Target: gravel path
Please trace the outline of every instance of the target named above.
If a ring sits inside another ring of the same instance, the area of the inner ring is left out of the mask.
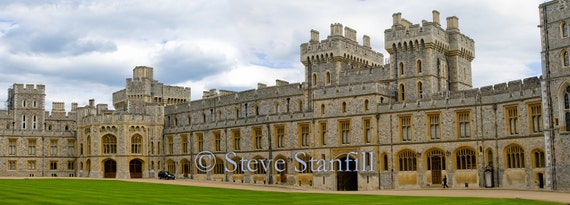
[[[455,197],[474,197],[497,198],[516,198],[559,202],[561,203],[570,204],[570,192],[542,191],[516,190],[494,188],[490,189],[476,188],[458,188],[448,189],[434,188],[424,189],[402,190],[383,190],[361,191],[351,191],[345,192],[318,190],[286,185],[269,185],[247,184],[231,183],[227,182],[205,181],[193,180],[187,179],[167,180],[151,179],[145,178],[143,179],[125,179],[125,181],[129,181],[153,183],[172,184],[194,186],[238,189],[264,191],[289,192],[317,193],[340,194],[360,194],[383,195],[412,196],[432,196]]]

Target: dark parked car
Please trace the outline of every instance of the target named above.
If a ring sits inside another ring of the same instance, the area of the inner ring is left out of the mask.
[[[158,175],[159,179],[174,180],[175,178],[175,176],[169,172],[167,171],[166,171],[162,170],[164,171],[159,171]]]

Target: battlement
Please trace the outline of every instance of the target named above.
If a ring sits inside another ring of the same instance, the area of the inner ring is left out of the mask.
[[[421,25],[419,24],[413,24],[401,17],[401,13],[395,13],[393,16],[393,24],[391,28],[385,30],[385,49],[391,54],[393,54],[395,50],[415,50],[419,48],[432,48],[439,51],[450,52],[451,55],[459,55],[467,59],[472,60],[474,59],[474,40],[460,33],[459,28],[459,20],[456,16],[447,17],[447,28],[443,29],[440,24],[440,15],[438,11],[434,10],[432,13],[433,21],[423,20]]]
[[[384,58],[384,55],[371,49],[370,42],[370,36],[364,34],[362,41],[363,45],[359,45],[357,41],[357,31],[348,27],[343,27],[343,25],[339,23],[331,24],[331,33],[325,40],[319,41],[319,32],[315,30],[310,30],[310,41],[301,45],[301,62],[306,65],[310,62],[313,63],[317,63],[333,61],[340,61],[353,62],[361,67],[381,66]]]
[[[505,83],[496,84],[473,89],[449,92],[440,92],[430,96],[425,96],[423,99],[415,101],[405,101],[403,102],[387,101],[380,105],[380,110],[403,111],[408,110],[433,109],[454,106],[469,106],[481,104],[491,104],[512,101],[516,101],[534,98],[540,98],[541,92],[540,77],[532,77],[521,80],[516,80]]]
[[[12,89],[15,95],[16,94],[24,93],[29,94],[45,94],[45,85],[39,84],[38,85],[32,84],[13,84]]]

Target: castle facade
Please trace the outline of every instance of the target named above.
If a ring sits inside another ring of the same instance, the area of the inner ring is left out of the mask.
[[[255,89],[238,92],[214,89],[203,92],[203,99],[190,101],[190,88],[164,85],[153,78],[153,68],[141,66],[134,68],[133,77],[127,79],[125,89],[113,93],[113,110],[92,100],[83,108],[74,103],[70,112],[65,112],[63,103],[53,103],[51,112],[45,112],[45,86],[15,84],[9,89],[7,110],[0,111],[0,176],[58,176],[104,178],[154,178],[159,170],[168,170],[180,178],[309,187],[327,190],[366,190],[440,187],[444,180],[452,187],[504,187],[509,188],[570,190],[570,154],[564,151],[570,146],[570,84],[569,39],[570,7],[565,0],[546,2],[539,6],[543,75],[479,88],[473,88],[471,62],[475,57],[474,40],[461,33],[458,17],[446,17],[446,28],[441,27],[439,11],[432,11],[432,20],[414,24],[403,18],[401,13],[393,14],[393,25],[384,32],[385,48],[389,55],[389,61],[384,61],[384,55],[371,49],[369,36],[364,35],[359,45],[355,29],[332,23],[330,34],[322,40],[318,31],[310,30],[310,41],[300,45],[300,61],[305,65],[305,81],[297,84],[277,79],[275,87],[261,84]]]

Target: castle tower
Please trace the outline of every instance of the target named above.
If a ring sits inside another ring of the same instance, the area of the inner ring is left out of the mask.
[[[330,34],[325,40],[319,41],[319,32],[315,30],[311,30],[311,37],[309,42],[301,45],[301,61],[305,66],[305,82],[311,86],[309,87],[329,86],[339,85],[344,83],[340,76],[341,72],[343,72],[360,69],[368,69],[372,67],[383,66],[383,54],[372,50],[370,44],[370,37],[366,35],[363,36],[361,46],[357,41],[357,31],[348,27],[344,27],[339,23],[331,24]]]
[[[392,28],[385,30],[385,48],[390,55],[390,78],[395,80],[398,91],[398,100],[418,100],[430,95],[440,92],[462,90],[472,88],[472,83],[471,62],[474,58],[474,41],[468,37],[460,33],[458,23],[458,17],[447,17],[447,28],[443,29],[440,24],[439,11],[432,11],[433,22],[424,20],[421,25],[417,24],[413,24],[407,20],[402,18],[401,13],[397,13],[393,14],[393,23]]]
[[[542,66],[542,101],[544,117],[544,128],[546,164],[545,174],[546,178],[546,187],[551,189],[570,190],[570,152],[567,151],[570,146],[570,139],[567,134],[570,129],[570,64],[569,60],[570,46],[570,4],[565,0],[555,0],[539,5],[540,21]]]
[[[13,84],[12,88],[9,88],[8,93],[8,109],[14,111],[13,119],[11,127],[14,130],[36,130],[43,129],[45,118],[44,114],[45,94],[45,85],[23,84]]]

